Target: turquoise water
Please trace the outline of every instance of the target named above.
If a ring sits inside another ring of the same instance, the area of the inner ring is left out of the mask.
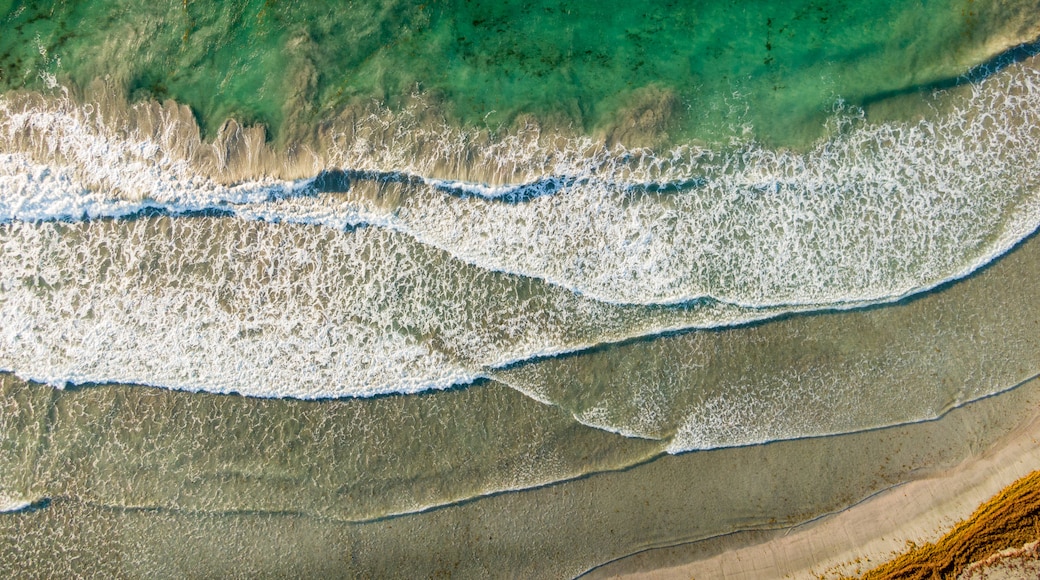
[[[582,131],[599,131],[624,136],[619,120],[658,115],[651,130],[670,132],[670,141],[696,139],[722,143],[745,126],[766,144],[799,145],[819,137],[824,120],[839,100],[855,105],[955,77],[986,56],[986,43],[1018,14],[991,3],[928,1],[910,8],[894,2],[750,2],[735,8],[729,3],[532,2],[352,2],[346,7],[320,2],[130,3],[106,0],[49,5],[15,2],[6,12],[4,38],[0,40],[0,87],[43,88],[46,75],[83,87],[96,77],[113,77],[133,100],[171,98],[192,107],[210,137],[227,116],[267,125],[273,136],[287,138],[285,122],[315,124],[347,105],[374,99],[399,108],[414,91],[433,94],[451,121],[475,127],[508,127],[524,114]]]
[[[601,472],[658,473],[646,486],[671,485],[654,457],[858,432],[935,419],[967,403],[1005,391],[1037,374],[1035,232],[1040,220],[1040,81],[1037,6],[1029,2],[822,2],[685,3],[267,2],[0,3],[0,507],[0,524],[31,529],[50,502],[91,512],[183,514],[207,529],[286,514],[316,528],[348,530],[369,559],[358,570],[392,570],[364,530],[399,524],[432,544],[446,506],[515,505],[501,520],[536,525],[526,498],[580,488]],[[766,502],[751,516],[739,505],[703,526],[670,526],[665,543],[733,532],[745,521],[795,520],[788,507]],[[581,570],[644,547],[632,528],[549,570]],[[831,496],[798,511],[807,518],[859,497]],[[796,461],[762,448],[778,473]],[[912,476],[916,468],[884,476],[885,483]],[[510,548],[488,537],[489,551]],[[867,476],[862,494],[881,484]]]

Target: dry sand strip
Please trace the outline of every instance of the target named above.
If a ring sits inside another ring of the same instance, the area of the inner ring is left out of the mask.
[[[961,579],[998,577],[1017,578],[1040,578],[1040,565],[1035,538],[1040,537],[1040,469],[1016,481],[984,504],[936,543],[917,546],[908,552],[871,570],[863,576],[863,580],[929,580],[936,577]]]
[[[1040,468],[1040,414],[984,453],[940,474],[885,490],[847,509],[792,528],[764,542],[749,546],[738,534],[731,538],[734,547],[709,557],[680,565],[618,576],[660,579],[702,579],[715,578],[761,580],[772,578],[805,579],[857,577],[907,551],[909,543],[919,545],[936,542],[959,522],[968,518],[982,504],[1014,482]]]

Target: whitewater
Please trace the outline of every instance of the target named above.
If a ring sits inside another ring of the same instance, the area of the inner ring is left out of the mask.
[[[1040,73],[1032,57],[991,71],[934,98],[933,112],[920,120],[874,123],[856,108],[836,105],[828,137],[806,151],[774,150],[745,139],[720,150],[690,144],[665,151],[610,146],[589,137],[553,135],[536,126],[488,139],[442,125],[424,125],[418,112],[378,110],[358,126],[281,162],[302,176],[290,180],[263,176],[273,156],[255,130],[227,122],[214,142],[204,142],[182,106],[150,102],[120,107],[70,96],[6,95],[0,100],[0,280],[0,369],[55,386],[114,382],[265,397],[330,398],[418,392],[467,384],[529,361],[672,331],[728,327],[796,312],[844,309],[893,302],[966,276],[1007,252],[1040,226]],[[636,436],[642,435],[592,416],[578,416],[584,423]],[[544,403],[555,402],[530,389],[517,388]]]

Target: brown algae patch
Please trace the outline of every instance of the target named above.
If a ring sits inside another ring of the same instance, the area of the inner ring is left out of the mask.
[[[981,506],[967,519],[957,525],[946,535],[936,542],[918,546],[911,545],[909,552],[862,575],[863,580],[956,578],[971,567],[973,562],[980,562],[1009,547],[1019,547],[1040,538],[1040,471],[1035,471],[1013,483]]]

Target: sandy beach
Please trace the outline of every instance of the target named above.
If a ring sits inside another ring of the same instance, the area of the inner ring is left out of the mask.
[[[925,553],[973,535],[964,521],[996,504],[1029,526],[959,551],[957,564],[912,580],[954,577],[971,562],[1040,560],[1040,412],[1040,0],[945,3],[839,2],[729,3],[353,1],[346,7],[320,2],[40,3],[0,3],[0,578],[849,578]]]
[[[690,578],[764,579],[771,578],[835,578],[856,577],[906,551],[909,544],[933,543],[1002,489],[1040,467],[1040,412],[1015,429],[991,448],[951,468],[928,477],[886,489],[844,510],[777,532],[739,533],[678,548],[648,551],[600,569],[589,577],[651,578],[656,579]],[[683,549],[695,559],[685,563],[675,563]],[[649,569],[655,560],[669,562],[660,568]],[[717,552],[711,556],[697,557],[707,551]],[[1023,388],[1035,388],[1036,379]]]
[[[55,497],[48,507],[0,517],[0,572],[19,573],[28,561],[42,575],[187,576],[273,571],[286,575],[374,577],[498,577],[507,569],[529,578],[632,576],[702,578],[832,577],[864,570],[904,548],[906,540],[932,541],[1007,483],[1040,466],[1035,442],[1040,435],[1040,381],[1033,380],[1012,391],[955,409],[939,420],[845,435],[663,457],[636,467],[515,493],[505,493],[418,514],[355,524],[302,515],[115,508],[73,498]],[[752,530],[719,536],[719,530]]]

